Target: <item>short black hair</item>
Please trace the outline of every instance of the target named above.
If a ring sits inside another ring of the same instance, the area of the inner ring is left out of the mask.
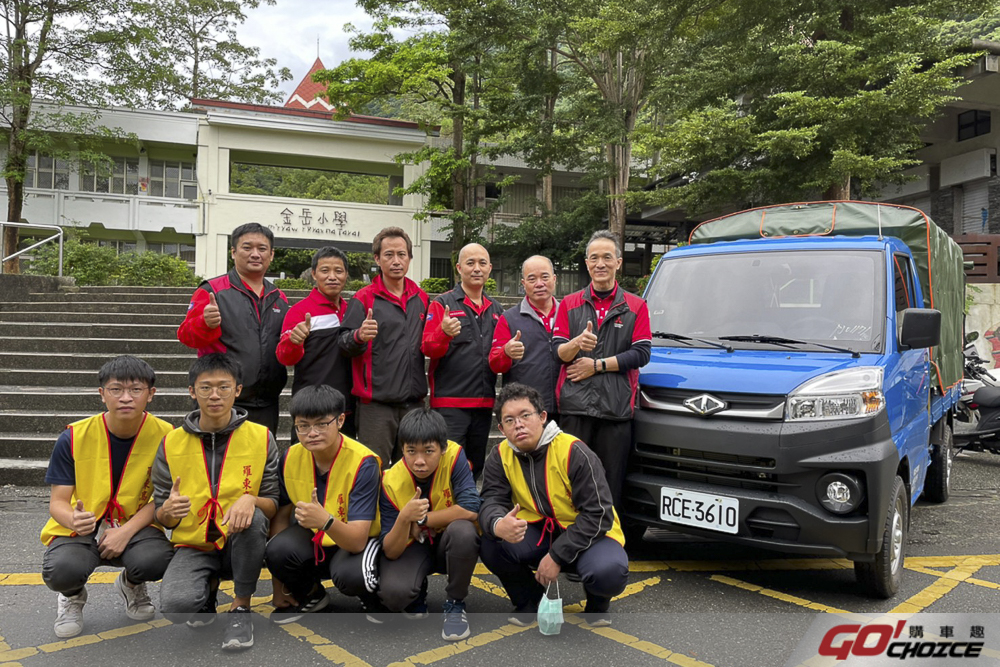
[[[420,408],[407,413],[400,421],[397,432],[397,439],[401,447],[410,444],[418,444],[437,443],[443,452],[448,447],[447,425],[442,415],[427,408]]]
[[[535,410],[540,414],[545,411],[544,402],[540,393],[534,388],[524,384],[515,382],[503,386],[497,398],[495,413],[498,421],[500,421],[503,407],[506,403],[514,400],[527,399]]]
[[[272,250],[274,246],[274,236],[271,230],[259,223],[255,222],[251,222],[241,225],[232,231],[231,238],[231,247],[236,250],[242,237],[249,234],[260,234],[266,237]]]
[[[204,374],[217,371],[222,371],[232,376],[238,386],[242,383],[242,365],[236,358],[220,353],[211,353],[200,357],[193,362],[189,370],[189,385],[194,386],[198,378]]]
[[[383,229],[374,237],[372,248],[374,257],[380,256],[382,244],[382,241],[388,238],[400,238],[404,239],[409,257],[413,258],[412,246],[412,242],[406,231],[399,227],[391,226]]]
[[[336,418],[345,412],[346,406],[346,399],[340,391],[328,385],[315,385],[305,387],[296,392],[292,398],[289,410],[293,420],[298,417],[309,418],[318,418],[330,415]]]
[[[312,257],[311,266],[312,271],[315,271],[318,267],[319,261],[323,259],[332,257],[340,259],[343,263],[345,270],[348,270],[348,259],[346,254],[341,250],[333,246],[324,246],[316,251]]]
[[[122,355],[111,359],[103,364],[98,373],[99,386],[103,386],[113,379],[122,382],[136,381],[145,382],[149,388],[155,387],[155,372],[147,362],[130,355]]]

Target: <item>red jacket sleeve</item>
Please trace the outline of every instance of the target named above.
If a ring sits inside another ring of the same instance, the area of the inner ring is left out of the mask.
[[[186,317],[177,330],[177,339],[189,348],[200,349],[211,346],[221,338],[222,332],[222,326],[213,329],[208,327],[205,323],[203,315],[205,307],[209,304],[209,291],[199,288],[193,294]]]
[[[638,309],[635,311],[636,317],[632,338],[633,343],[644,341],[651,341],[651,325],[649,312],[647,303],[643,301]]]
[[[304,345],[296,345],[290,339],[290,333],[300,322],[304,321],[304,308],[297,308],[298,304],[288,310],[285,316],[282,327],[282,333],[276,351],[276,357],[279,362],[286,366],[293,366],[299,362],[304,355]]]
[[[559,304],[553,328],[553,339],[559,339],[563,342],[567,342],[573,338],[573,336],[570,330],[568,308],[565,300]]]
[[[445,314],[444,306],[439,301],[433,301],[429,305],[425,322],[421,347],[422,353],[429,358],[436,359],[445,356],[450,346],[451,338],[440,328]]]
[[[492,372],[500,374],[508,372],[512,368],[513,361],[504,350],[504,346],[509,342],[512,337],[505,316],[501,316],[496,325],[489,355],[489,365]]]

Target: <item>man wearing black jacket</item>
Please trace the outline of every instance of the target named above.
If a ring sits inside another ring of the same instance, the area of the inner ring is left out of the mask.
[[[624,548],[624,536],[612,504],[611,494],[599,459],[581,440],[562,432],[554,422],[545,423],[547,416],[538,390],[516,382],[503,387],[497,401],[496,415],[506,439],[486,457],[479,523],[484,533],[481,548],[482,561],[500,580],[515,607],[508,620],[522,627],[531,623],[546,586],[557,579],[562,569],[580,576],[587,596],[584,614],[590,626],[610,626],[610,601],[627,586],[628,560]]]

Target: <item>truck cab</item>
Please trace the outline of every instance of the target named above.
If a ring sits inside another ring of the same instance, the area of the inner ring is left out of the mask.
[[[853,236],[824,235],[726,241],[682,247],[663,255],[646,290],[653,334],[651,361],[640,373],[633,446],[624,496],[625,515],[634,527],[652,526],[796,554],[847,558],[854,561],[859,580],[871,594],[886,598],[896,593],[901,576],[910,506],[923,492],[940,501],[947,497],[951,466],[950,409],[958,397],[958,387],[940,386],[929,349],[940,343],[940,311],[927,308],[912,250],[898,238],[877,235]]]

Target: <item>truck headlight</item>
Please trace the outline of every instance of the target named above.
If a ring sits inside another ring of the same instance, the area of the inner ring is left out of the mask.
[[[864,489],[862,484],[855,476],[838,472],[824,475],[817,483],[816,492],[820,503],[829,511],[836,514],[845,514],[853,511],[859,507],[864,498]]]
[[[785,419],[789,421],[810,421],[861,418],[872,416],[885,408],[885,398],[882,391],[883,371],[880,367],[860,367],[832,372],[812,379],[801,385],[790,394],[786,407]]]

